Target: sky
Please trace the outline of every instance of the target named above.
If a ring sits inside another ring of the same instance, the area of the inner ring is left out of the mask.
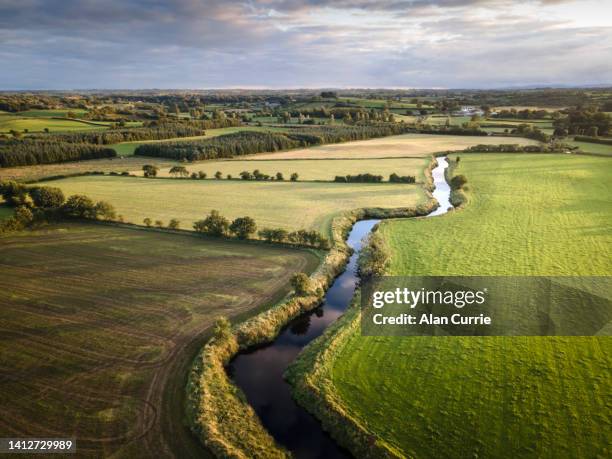
[[[529,86],[584,85],[612,84],[612,0],[379,0],[242,0],[0,0],[0,90],[65,89],[134,89],[157,88],[192,89],[229,88],[499,88]]]

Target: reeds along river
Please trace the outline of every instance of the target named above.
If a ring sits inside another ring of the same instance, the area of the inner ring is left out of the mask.
[[[339,447],[329,435],[323,430],[319,421],[296,403],[291,396],[291,386],[284,380],[283,375],[288,365],[293,361],[304,346],[323,333],[325,329],[343,313],[350,304],[359,280],[357,273],[357,261],[364,239],[380,220],[364,220],[355,223],[347,239],[347,244],[355,250],[344,273],[337,277],[327,292],[320,307],[293,320],[271,344],[239,354],[228,366],[228,372],[234,381],[242,390],[264,425],[277,442],[289,450],[297,458],[347,458],[351,455]],[[427,216],[434,216],[446,213],[450,206],[450,188],[445,178],[445,171],[448,166],[447,158],[438,158],[438,165],[432,172],[435,188],[433,194],[440,204],[439,208]]]

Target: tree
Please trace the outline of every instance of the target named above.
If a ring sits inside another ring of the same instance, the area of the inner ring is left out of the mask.
[[[196,231],[211,236],[219,237],[223,236],[228,232],[229,226],[229,221],[225,217],[221,216],[217,210],[212,210],[210,214],[205,219],[201,220],[195,222],[193,226]]]
[[[99,201],[95,206],[94,210],[96,218],[100,218],[104,220],[112,220],[116,218],[116,212],[113,206],[109,203],[105,201]]]
[[[206,179],[207,175],[205,172],[201,171],[199,171],[198,174],[199,179]]]
[[[196,172],[192,172],[194,173],[191,173],[190,178],[193,179],[197,179],[199,178],[197,173]]]
[[[143,222],[147,228],[150,228],[152,226],[152,222],[151,218],[147,217],[143,220]]]
[[[291,276],[290,282],[297,296],[306,296],[312,292],[312,287],[311,282],[308,276],[305,273],[301,272],[300,273],[296,273]]]
[[[36,207],[45,208],[56,208],[61,207],[65,200],[65,197],[61,189],[53,187],[37,187],[30,190],[30,195]]]
[[[163,221],[160,220],[156,220],[155,222],[155,226],[159,228],[163,228],[164,224],[163,226]]]
[[[222,173],[221,171],[217,171],[214,176],[216,177],[214,178],[218,180],[222,179]]]
[[[176,230],[179,229],[180,225],[180,221],[174,218],[170,220],[170,221],[168,224],[168,228]]]
[[[30,224],[33,220],[33,215],[32,211],[28,208],[24,206],[20,206],[15,209],[13,218],[21,225],[24,227]]]
[[[235,235],[239,239],[247,239],[251,234],[255,233],[256,229],[257,229],[255,221],[253,218],[247,216],[245,217],[236,218],[229,227],[229,231]]]
[[[298,173],[292,173],[290,177],[290,180],[294,182],[298,180],[299,176]]]
[[[79,194],[70,196],[62,208],[65,214],[72,217],[81,218],[96,218],[96,211],[94,202],[88,197],[84,195],[77,195]]]
[[[146,164],[148,165],[143,165],[142,169],[144,174],[144,177],[156,177],[159,170],[159,168],[153,165],[150,165]]]
[[[281,172],[277,172],[276,175],[276,180],[279,181],[284,181],[284,177],[282,173]]]
[[[189,176],[189,172],[187,170],[185,166],[174,166],[170,169],[169,173],[174,176],[178,176],[185,177]]]
[[[246,171],[243,171],[239,174],[242,180],[251,180],[252,176],[250,172]]]

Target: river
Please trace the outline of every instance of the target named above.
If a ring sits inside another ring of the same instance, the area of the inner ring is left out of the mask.
[[[272,343],[240,354],[234,358],[228,367],[228,373],[236,385],[240,387],[260,418],[262,423],[279,444],[284,445],[297,459],[338,458],[350,458],[351,454],[339,447],[331,437],[323,430],[319,421],[293,400],[291,393],[291,386],[283,379],[283,374],[288,366],[297,356],[304,346],[317,337],[347,309],[354,295],[359,279],[357,273],[357,261],[364,239],[380,220],[363,220],[355,223],[347,239],[347,244],[354,249],[345,271],[337,277],[326,293],[323,303],[318,308],[295,319],[289,323]],[[445,171],[448,166],[447,158],[438,158],[438,165],[432,172],[435,188],[433,195],[441,205],[427,217],[440,215],[446,213],[450,207],[450,188],[445,178]]]

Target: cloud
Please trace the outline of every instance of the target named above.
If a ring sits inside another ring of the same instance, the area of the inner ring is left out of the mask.
[[[0,89],[71,88],[190,88],[244,86],[281,87],[349,86],[456,87],[485,87],[540,83],[582,84],[612,82],[611,48],[612,28],[589,26],[588,5],[568,1],[450,0],[429,1],[386,0],[374,2],[359,0],[262,0],[258,1],[186,0],[0,0],[0,58],[3,62]],[[597,15],[606,14],[600,5]]]

